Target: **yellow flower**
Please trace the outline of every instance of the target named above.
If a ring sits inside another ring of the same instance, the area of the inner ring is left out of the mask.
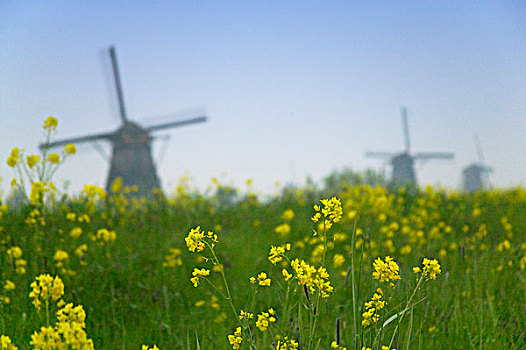
[[[258,283],[260,286],[270,286],[271,282],[271,280],[267,275],[265,272],[261,272],[257,277]]]
[[[12,247],[7,250],[7,255],[12,259],[18,259],[22,257],[22,251],[20,247],[16,246]]]
[[[314,208],[317,213],[310,219],[315,222],[318,222],[321,218],[323,216],[326,222],[326,226],[329,227],[334,223],[339,222],[343,214],[342,205],[341,207],[341,202],[337,197],[333,197],[329,199],[323,199],[319,201],[323,204],[323,209],[318,205],[314,205]]]
[[[7,291],[11,291],[15,289],[15,285],[12,281],[8,280],[6,280],[4,284],[4,290]]]
[[[293,276],[293,275],[289,273],[286,269],[283,269],[282,272],[283,278],[284,276],[285,281],[289,281]]]
[[[69,155],[77,153],[76,152],[76,146],[74,145],[75,144],[69,143],[65,145],[63,151],[64,153]]]
[[[342,350],[346,350],[346,347],[341,346],[335,341],[334,340],[331,344],[331,349]]]
[[[54,131],[58,125],[58,120],[52,116],[49,116],[44,122],[43,129],[45,130]]]
[[[185,239],[186,244],[190,252],[200,252],[204,250],[206,242],[212,247],[214,247],[214,244],[218,242],[217,235],[211,231],[210,231],[205,235],[204,231],[201,230],[200,225],[195,228],[190,230],[190,231]]]
[[[437,275],[441,273],[441,267],[437,260],[435,259],[429,260],[431,259],[424,258],[423,263],[423,276],[427,279],[436,279]]]
[[[39,163],[41,159],[40,156],[31,154],[33,155],[31,155],[27,156],[26,159],[28,167],[31,169],[38,163]]]
[[[92,185],[85,185],[81,193],[85,193],[89,200],[95,200],[96,195],[102,202],[106,198],[106,193],[104,189],[98,186]]]
[[[234,350],[239,349],[243,339],[242,336],[241,327],[237,327],[233,334],[232,335],[228,335],[228,339],[230,344]]]
[[[271,308],[267,310],[269,311],[267,312],[263,312],[260,314],[258,314],[258,319],[256,322],[256,327],[258,327],[262,332],[267,330],[270,324],[276,322],[275,311]]]
[[[381,282],[389,281],[400,280],[401,278],[399,274],[399,267],[397,263],[390,257],[386,255],[385,262],[380,258],[377,258],[373,264],[375,270],[373,273],[373,278],[378,280]]]
[[[78,238],[82,235],[83,231],[81,227],[74,227],[70,232],[70,236],[75,239]]]
[[[253,314],[249,312],[246,312],[243,310],[240,311],[239,319],[241,320],[246,319],[248,320],[253,318]]]
[[[192,275],[193,277],[189,280],[193,283],[194,287],[197,287],[199,283],[200,277],[209,276],[211,270],[194,268]]]
[[[345,262],[345,257],[341,254],[335,254],[333,258],[334,267],[337,268],[341,267]]]
[[[159,349],[155,344],[154,346],[150,348],[150,347],[146,345],[142,345],[142,349],[140,350],[159,350]]]
[[[31,204],[35,205],[39,204],[43,201],[45,192],[46,192],[46,188],[44,183],[40,181],[36,181],[31,184],[30,200]]]
[[[96,237],[99,241],[101,245],[105,242],[111,242],[116,240],[116,235],[115,231],[112,230],[110,231],[104,228],[103,229],[99,229],[97,232]]]
[[[35,281],[31,283],[32,290],[29,295],[30,298],[33,299],[33,303],[37,309],[41,309],[40,308],[42,301],[46,301],[51,300],[56,302],[63,296],[64,292],[64,285],[61,279],[57,276],[54,278],[47,274],[43,274],[38,276]]]
[[[57,250],[55,254],[54,255],[54,260],[59,261],[67,260],[69,257],[68,253],[62,250]]]
[[[18,348],[14,345],[9,337],[4,335],[1,335],[0,338],[0,350],[18,350]]]
[[[286,209],[281,215],[281,219],[284,220],[289,221],[293,219],[295,215],[293,210],[291,209]]]
[[[285,236],[286,236],[290,233],[291,229],[290,225],[288,223],[284,223],[275,227],[274,231],[284,237]]]
[[[289,338],[285,336],[282,341],[278,339],[277,342],[276,346],[276,350],[297,350],[299,346],[299,343],[293,339],[287,339]]]
[[[287,251],[291,249],[291,247],[290,243],[288,243],[284,246],[280,246],[276,247],[277,246],[271,246],[271,247],[268,258],[271,263],[275,265],[278,261],[279,262],[283,260],[283,254]]]
[[[183,263],[180,254],[181,256],[181,249],[175,248],[170,248],[169,250],[169,254],[165,256],[165,260],[162,265],[166,267],[169,267],[182,266]]]
[[[16,147],[14,147],[11,151],[11,152],[7,159],[7,165],[10,167],[15,167],[17,163],[18,163],[20,159],[20,155],[21,151]]]
[[[57,153],[50,153],[47,158],[48,161],[54,164],[56,164],[60,163],[60,155]]]

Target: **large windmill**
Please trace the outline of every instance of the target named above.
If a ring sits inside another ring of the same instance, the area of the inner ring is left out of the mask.
[[[114,47],[110,47],[109,51],[112,65],[114,81],[118,99],[121,125],[116,131],[71,138],[40,145],[40,149],[58,147],[70,143],[78,144],[86,142],[109,141],[112,147],[112,154],[110,162],[110,168],[105,188],[109,190],[115,179],[121,178],[123,186],[137,186],[138,190],[137,195],[146,196],[155,188],[160,188],[160,183],[152,157],[151,146],[153,138],[152,133],[161,130],[189,125],[206,121],[206,115],[147,126],[142,126],[128,119],[125,108],[123,95]]]
[[[462,173],[463,181],[463,186],[465,190],[470,193],[488,188],[490,186],[489,175],[493,170],[492,168],[486,165],[479,138],[478,139],[478,134],[475,133],[474,138],[477,152],[478,162],[470,164],[464,168]]]
[[[401,186],[409,184],[416,184],[417,181],[414,166],[415,161],[425,161],[433,159],[454,159],[454,153],[434,152],[423,152],[412,154],[410,152],[410,142],[407,115],[407,109],[402,107],[401,112],[405,145],[405,151],[397,153],[391,152],[366,152],[366,157],[388,159],[392,168],[391,184],[395,186]]]

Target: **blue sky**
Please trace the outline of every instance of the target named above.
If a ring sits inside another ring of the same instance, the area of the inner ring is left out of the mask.
[[[116,130],[119,124],[115,98],[109,84],[107,47],[116,45],[128,116],[145,125],[161,121],[166,116],[197,108],[205,109],[210,122],[172,130],[169,143],[155,142],[154,153],[163,185],[169,191],[186,172],[203,188],[214,176],[241,186],[247,178],[252,178],[256,189],[270,191],[275,181],[301,183],[308,175],[316,180],[341,167],[389,169],[383,161],[365,158],[364,151],[397,151],[403,148],[400,106],[408,107],[412,151],[454,151],[455,161],[432,161],[417,166],[419,184],[441,184],[455,189],[460,185],[462,168],[477,159],[472,133],[479,133],[487,163],[495,168],[491,180],[496,186],[526,185],[526,98],[526,3],[522,1],[366,1],[206,1],[0,1],[0,158],[4,160],[14,145],[34,152],[42,135],[40,125],[49,114],[59,118],[59,138]],[[56,174],[59,186],[68,179],[74,192],[87,183],[104,186],[108,165],[88,143]],[[5,165],[0,166],[4,189],[13,172]]]

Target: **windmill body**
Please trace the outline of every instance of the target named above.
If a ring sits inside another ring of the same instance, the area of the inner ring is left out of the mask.
[[[408,183],[416,183],[416,177],[414,169],[414,160],[412,156],[405,152],[393,156],[390,161],[392,168],[392,183],[397,186],[402,186]]]
[[[404,134],[405,150],[402,152],[397,153],[389,152],[366,152],[366,156],[374,158],[378,158],[387,159],[392,167],[391,184],[394,186],[402,186],[417,183],[416,173],[414,167],[416,161],[423,161],[433,159],[454,159],[454,153],[436,152],[424,152],[413,154],[410,153],[410,146],[409,131],[407,117],[407,110],[403,107],[401,110],[403,130]]]
[[[128,121],[112,135],[112,157],[106,187],[108,192],[111,185],[117,178],[121,178],[122,185],[126,187],[137,186],[139,194],[144,195],[151,192],[155,188],[160,188],[160,184],[151,154],[151,146],[152,138],[148,132],[135,123]]]
[[[463,185],[464,190],[470,193],[483,190],[489,187],[490,183],[489,178],[489,174],[494,171],[491,167],[484,164],[484,156],[482,152],[482,148],[477,134],[474,135],[476,148],[477,150],[478,162],[470,164],[464,168],[462,173]]]
[[[207,121],[206,116],[200,116],[144,127],[128,119],[126,113],[115,53],[115,49],[111,46],[110,53],[122,124],[115,132],[90,135],[62,140],[40,145],[40,149],[58,147],[70,143],[77,144],[87,142],[107,141],[111,143],[112,151],[109,173],[107,177],[106,190],[110,191],[111,186],[116,179],[120,178],[123,186],[129,187],[137,186],[137,196],[147,196],[156,188],[160,188],[160,182],[152,156],[151,145],[154,138],[153,133],[160,130],[184,126]]]
[[[486,179],[487,175],[493,170],[491,168],[477,163],[473,163],[464,168],[462,173],[463,179],[463,186],[466,191],[471,193],[485,189],[487,186],[488,181]]]

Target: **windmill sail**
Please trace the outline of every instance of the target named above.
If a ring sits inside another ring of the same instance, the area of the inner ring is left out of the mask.
[[[145,129],[150,132],[164,129],[171,128],[179,127],[193,124],[205,122],[207,121],[207,117],[206,116],[202,116],[200,117],[199,117],[183,120],[165,123],[146,127]]]
[[[79,137],[69,138],[48,143],[50,144],[41,143],[38,147],[42,150],[46,148],[54,148],[62,146],[71,143],[78,145],[78,144],[88,142],[92,142],[100,140],[110,140],[114,137],[114,133],[101,133],[97,134]]]

